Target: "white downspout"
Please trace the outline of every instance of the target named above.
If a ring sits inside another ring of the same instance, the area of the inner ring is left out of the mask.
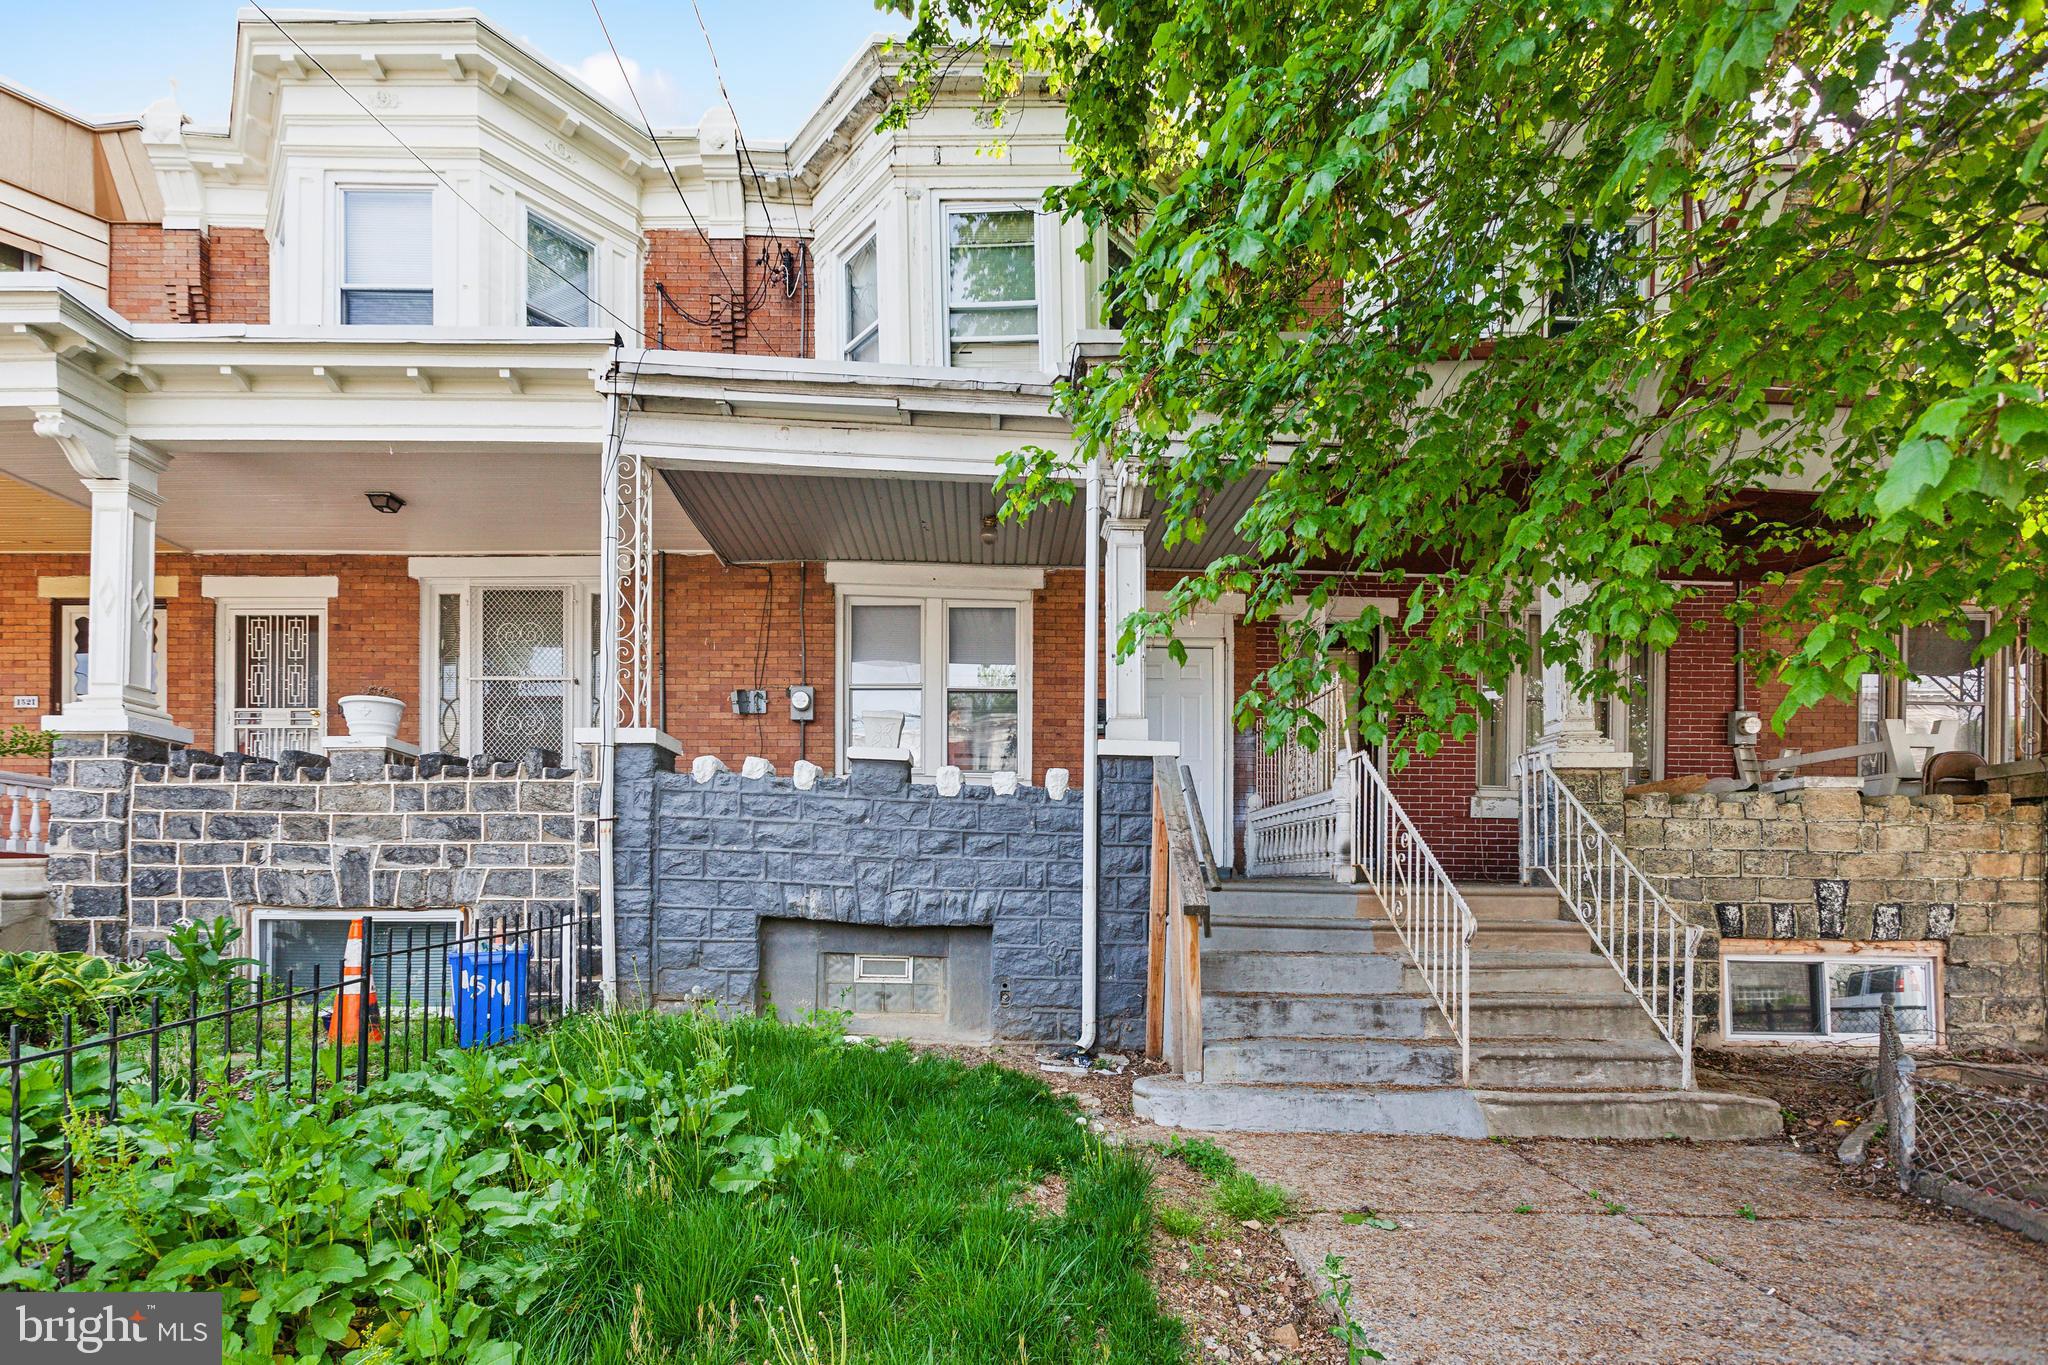
[[[619,398],[615,390],[606,394],[607,434],[603,468],[601,551],[604,640],[598,751],[596,758],[599,786],[596,838],[599,878],[602,999],[607,1012],[617,1005],[617,952],[613,855],[613,831],[615,816],[615,765],[620,694],[618,666],[620,591],[618,576],[620,490],[618,476],[622,433],[618,429]]]
[[[1103,484],[1101,461],[1091,460],[1086,479],[1083,696],[1083,823],[1081,933],[1081,1023],[1074,1050],[1085,1053],[1094,1047],[1098,1028],[1099,794],[1098,724],[1099,654],[1101,643],[1101,512]]]

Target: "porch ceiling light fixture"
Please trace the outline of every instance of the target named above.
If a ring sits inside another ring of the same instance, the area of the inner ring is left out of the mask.
[[[982,544],[986,546],[993,546],[997,539],[999,520],[995,514],[988,514],[983,517],[981,522],[980,539]]]
[[[387,491],[372,491],[365,494],[366,498],[374,510],[386,514],[396,514],[406,506],[406,500],[397,494]]]

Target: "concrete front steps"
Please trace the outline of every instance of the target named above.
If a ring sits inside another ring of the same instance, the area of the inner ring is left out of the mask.
[[[1577,921],[1566,918],[1553,891],[1503,885],[1462,888],[1479,921],[1470,964],[1471,1075],[1460,1084],[1456,1042],[1373,894],[1327,882],[1238,882],[1216,893],[1203,958],[1203,1080],[1148,1076],[1135,1083],[1136,1112],[1161,1124],[1198,1129],[1508,1136],[1747,1138],[1775,1136],[1780,1128],[1776,1104],[1752,1097],[1681,1090],[1682,1064]]]

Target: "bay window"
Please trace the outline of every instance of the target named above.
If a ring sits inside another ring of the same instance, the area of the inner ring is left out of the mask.
[[[340,322],[351,325],[431,325],[434,321],[432,191],[425,189],[349,189],[342,192],[342,228]]]
[[[1007,586],[1017,577],[1009,571],[992,570],[988,589],[969,580],[957,594],[938,585],[939,575],[916,570],[896,574],[871,566],[833,566],[828,572],[840,588],[840,704],[842,753],[845,748],[900,748],[911,751],[914,771],[925,776],[948,764],[970,774],[1028,771],[1030,590]],[[1029,582],[1043,581],[1037,571],[1025,571]],[[866,579],[848,583],[847,576],[864,573]]]
[[[1036,368],[1038,361],[1039,312],[1037,284],[1036,212],[1026,207],[950,209],[945,214],[945,288],[947,351],[949,364]]]

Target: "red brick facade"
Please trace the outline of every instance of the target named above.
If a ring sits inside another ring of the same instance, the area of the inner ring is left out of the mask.
[[[153,323],[266,323],[269,315],[269,245],[263,230],[251,228],[216,228],[209,234],[193,229],[169,229],[153,224],[116,223],[110,232],[109,307],[130,321]]]
[[[665,643],[659,648],[665,688],[664,728],[682,742],[687,756],[714,752],[735,768],[749,754],[768,758],[785,773],[800,756],[832,769],[835,743],[835,598],[821,565],[725,566],[712,556],[663,555]],[[817,720],[803,725],[790,720],[788,685],[807,680],[817,689]],[[768,712],[761,716],[734,716],[729,699],[734,688],[767,688]]]
[[[648,232],[644,282],[645,336],[649,345],[666,349],[809,357],[816,310],[811,291],[812,262],[803,240],[755,236],[707,241],[691,230],[655,229]],[[781,257],[790,252],[799,286],[792,295],[788,287],[789,267]],[[661,301],[656,286],[663,286],[675,308]]]

